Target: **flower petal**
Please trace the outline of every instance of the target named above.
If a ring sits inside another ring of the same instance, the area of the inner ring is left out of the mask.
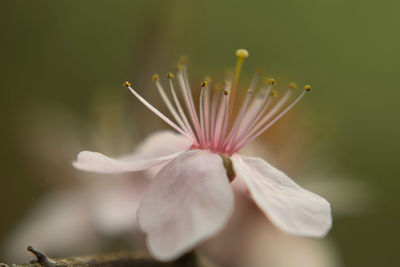
[[[166,261],[173,260],[194,248],[197,244],[219,232],[223,227],[232,213],[234,201],[232,190],[220,157],[212,152],[203,150],[191,150],[182,154],[165,166],[159,173],[151,185],[138,210],[138,222],[143,231],[147,234],[147,244],[151,253],[156,259]]]
[[[102,173],[119,173],[144,170],[164,163],[176,157],[183,151],[188,149],[191,143],[183,136],[173,133],[170,131],[161,131],[150,136],[141,144],[135,152],[115,159],[108,157],[101,153],[88,151],[83,151],[79,153],[77,159],[73,164],[76,168],[87,171]]]
[[[173,159],[177,157],[181,152],[175,153],[167,156],[156,158],[137,160],[119,160],[108,157],[98,152],[83,151],[78,154],[77,159],[73,164],[73,166],[81,170],[100,173],[121,173],[126,172],[139,171],[144,170],[163,163]]]
[[[138,145],[133,153],[122,157],[121,159],[127,160],[132,159],[138,159],[160,157],[175,153],[182,151],[188,150],[192,144],[188,138],[169,130],[162,130],[154,133],[150,135],[142,142]]]
[[[254,200],[260,208],[277,227],[289,233],[303,236],[322,237],[327,234],[332,224],[330,204],[323,198],[313,193],[302,188],[293,181],[285,174],[272,166],[260,158],[242,157],[234,155],[232,159],[236,173],[246,184]]]

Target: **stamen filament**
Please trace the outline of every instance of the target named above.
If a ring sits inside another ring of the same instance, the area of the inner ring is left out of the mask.
[[[234,148],[236,152],[237,151],[238,151],[246,145],[251,142],[259,136],[268,129],[274,124],[283,116],[297,104],[301,99],[309,90],[310,89],[307,90],[308,86],[294,101],[279,114],[272,120],[260,130],[250,138],[241,142]]]
[[[184,136],[188,138],[193,142],[195,141],[191,136],[184,131],[178,126],[169,119],[154,107],[143,98],[132,88],[130,83],[129,82],[125,82],[125,85],[138,99],[140,101],[148,108],[163,120],[173,128],[177,131]]]
[[[222,134],[223,126],[225,120],[226,114],[226,112],[228,108],[229,103],[228,102],[229,98],[228,97],[228,93],[229,93],[227,89],[226,88],[222,97],[220,97],[219,107],[217,116],[216,120],[214,138],[213,143],[213,147],[217,148],[218,147],[220,138]]]
[[[282,98],[278,101],[267,114],[265,114],[261,121],[257,121],[251,119],[248,121],[257,122],[256,126],[250,127],[248,129],[247,135],[243,138],[246,139],[257,131],[281,109],[287,102],[291,96],[294,90],[290,89],[289,89]]]
[[[224,143],[224,147],[229,143],[234,136],[237,130],[241,123],[246,110],[252,95],[253,95],[254,91],[255,90],[249,89],[248,88],[247,94],[244,101],[243,101],[237,117],[233,126],[227,138]]]
[[[187,132],[189,132],[189,131],[186,127],[181,118],[176,111],[174,107],[170,101],[159,81],[159,79],[158,78],[155,82],[157,88],[162,99],[166,105],[171,114],[177,122],[181,128]]]
[[[181,116],[185,124],[191,135],[192,135],[194,140],[196,140],[195,144],[198,145],[198,141],[186,116],[184,111],[183,110],[181,105],[177,96],[173,85],[172,78],[170,78],[169,81],[171,94],[172,94],[175,104],[178,109],[179,113]]]
[[[236,94],[238,81],[242,67],[244,59],[248,57],[249,55],[248,51],[244,49],[238,49],[236,52],[237,60],[234,77],[232,86],[230,94],[229,113],[228,117],[230,118],[232,113],[233,108]]]
[[[260,115],[256,117],[261,117],[272,101],[270,94],[272,88],[271,84],[265,91],[261,90],[256,98],[252,102],[250,106],[242,119],[238,129],[236,132],[234,137],[231,142],[230,148],[232,144],[236,144],[237,140],[242,140],[243,138],[254,125],[258,121],[254,118],[258,114]],[[262,107],[262,110],[259,114],[259,111]]]
[[[177,75],[178,79],[185,102],[187,109],[189,112],[190,117],[193,124],[201,145],[205,144],[203,139],[202,141],[199,122],[196,110],[195,109],[193,100],[191,97],[190,89],[186,86],[186,82],[182,71],[178,70]]]
[[[221,96],[221,92],[219,91],[215,91],[213,95],[213,97],[211,107],[211,127],[210,125],[211,130],[210,135],[211,139],[213,139],[215,135],[216,122],[217,110],[217,105]]]

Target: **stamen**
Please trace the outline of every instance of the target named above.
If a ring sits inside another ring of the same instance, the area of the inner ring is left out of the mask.
[[[200,119],[200,124],[202,135],[203,135],[206,142],[207,144],[208,140],[208,129],[209,111],[208,88],[208,82],[204,80],[201,84],[202,89],[201,90],[199,107]],[[206,96],[203,95],[206,94]]]
[[[187,87],[185,79],[183,72],[183,66],[179,64],[177,66],[181,66],[182,72],[178,69],[177,75],[181,90],[184,97],[186,107],[189,112],[190,117],[195,129],[196,133],[199,138],[200,144],[204,144],[204,140],[201,139],[200,130],[199,120],[198,119],[197,112],[195,109],[193,99],[191,96],[190,88]]]
[[[281,99],[274,105],[270,111],[265,114],[263,118],[262,118],[260,122],[259,120],[255,127],[250,130],[247,135],[244,139],[245,139],[253,134],[259,129],[270,119],[285,105],[292,95],[293,91],[293,89],[289,89]]]
[[[191,89],[187,72],[187,67],[188,57],[186,56],[181,56],[180,61],[182,64],[182,71],[181,71],[183,79],[184,80],[188,95],[191,107],[192,107],[193,116],[195,128],[201,144],[204,145],[205,139],[204,141],[204,137],[201,133],[200,128],[199,117],[194,103]]]
[[[170,90],[174,100],[175,104],[178,109],[178,111],[191,135],[192,135],[194,140],[196,140],[196,145],[198,145],[198,141],[186,116],[179,101],[174,88],[172,80],[173,79],[175,75],[172,73],[170,73],[166,75],[169,78]]]
[[[187,132],[189,132],[189,131],[186,127],[181,118],[176,111],[169,99],[169,98],[165,92],[159,81],[159,77],[158,74],[154,74],[156,75],[153,75],[152,79],[155,83],[160,95],[162,99],[166,105],[171,114],[177,122],[181,128]]]
[[[231,129],[230,133],[224,143],[224,147],[230,142],[232,138],[236,135],[238,127],[240,126],[244,115],[250,100],[255,90],[249,89],[247,90],[247,94],[244,101],[243,101],[237,117],[234,124]],[[229,145],[227,148],[228,149]]]
[[[222,135],[223,130],[226,118],[227,118],[227,114],[229,103],[229,92],[226,88],[224,91],[223,97],[220,98],[218,113],[215,126],[215,131],[213,141],[213,147],[216,148],[219,146],[219,142]]]
[[[154,107],[138,94],[132,87],[130,82],[124,82],[124,86],[128,88],[143,104],[158,116],[173,128],[181,134],[188,138],[193,142],[195,141],[192,137],[180,128],[179,127]]]
[[[237,86],[240,74],[244,59],[248,57],[249,55],[248,51],[245,49],[239,49],[237,50],[236,51],[237,61],[235,71],[232,87],[231,92],[229,107],[229,116],[230,118],[233,108],[236,94]]]
[[[213,139],[215,135],[216,120],[217,112],[217,105],[221,96],[221,92],[224,86],[225,85],[221,82],[220,82],[215,85],[215,89],[212,100],[211,109],[211,127],[210,125],[211,130],[210,137]]]
[[[250,138],[249,139],[244,141],[243,144],[239,144],[237,145],[239,146],[235,147],[235,151],[237,151],[244,147],[246,145],[251,142],[259,136],[268,129],[274,124],[283,116],[296,105],[307,92],[310,91],[311,87],[310,85],[306,85],[302,93],[287,107],[279,114],[272,120],[254,135]]]
[[[250,129],[252,129],[257,122],[267,109],[272,101],[272,97],[275,92],[276,95],[276,91],[271,91],[275,83],[275,79],[271,78],[267,80],[268,87],[264,90],[261,90],[256,98],[252,102],[250,106],[239,124],[238,123],[239,127],[235,134],[234,138],[233,138],[231,143],[228,147],[237,142],[237,140],[242,140],[246,135]]]
[[[256,87],[259,79],[259,77],[264,71],[264,69],[262,68],[257,68],[249,87],[250,89],[255,90]]]

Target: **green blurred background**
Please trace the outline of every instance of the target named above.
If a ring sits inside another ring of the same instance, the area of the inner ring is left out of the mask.
[[[99,103],[120,103],[124,108],[126,122],[140,120],[140,116],[147,111],[121,87],[122,80],[133,80],[147,98],[155,95],[150,78],[153,72],[167,73],[182,52],[190,56],[190,70],[195,81],[202,79],[203,73],[222,76],[226,68],[234,64],[233,54],[236,48],[247,48],[250,52],[244,76],[249,78],[257,65],[265,65],[268,72],[281,82],[298,81],[300,85],[311,81],[314,90],[302,104],[316,134],[310,145],[315,147],[314,156],[326,160],[326,165],[338,172],[366,182],[373,190],[374,200],[366,213],[356,216],[335,219],[331,237],[337,244],[346,266],[397,266],[400,239],[399,198],[400,173],[397,160],[400,146],[399,105],[400,19],[399,15],[400,3],[394,1],[294,0],[242,1],[102,1],[14,1],[2,1],[0,13],[1,47],[1,130],[0,134],[2,170],[0,184],[1,200],[0,241],[44,191],[50,190],[49,183],[57,183],[57,179],[46,175],[46,166],[36,165],[33,153],[27,152],[32,134],[28,125],[32,124],[32,115],[54,108],[67,110],[80,120],[81,129],[93,123],[93,113],[103,111]],[[131,131],[133,144],[147,133],[165,125],[141,123],[139,127]],[[41,135],[33,137],[45,140],[51,137],[52,125],[46,125],[46,115],[41,122],[46,126]],[[69,168],[74,155],[65,160],[65,169]],[[115,151],[129,152],[129,146]],[[31,169],[42,169],[39,175]],[[57,123],[64,123],[61,116]],[[87,148],[97,150],[86,143]],[[86,144],[83,136],[79,141]]]

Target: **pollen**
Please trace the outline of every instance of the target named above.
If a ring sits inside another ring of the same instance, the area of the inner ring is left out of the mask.
[[[293,82],[292,82],[290,83],[289,84],[289,88],[293,90],[297,89],[297,84]]]
[[[274,78],[269,78],[265,81],[268,83],[272,85],[275,85],[276,82]]]
[[[126,87],[127,88],[131,86],[131,83],[129,81],[125,81],[123,84],[125,88]]]
[[[305,85],[304,88],[304,90],[309,91],[311,90],[311,85],[307,84],[309,85]]]
[[[159,81],[159,79],[160,79],[158,74],[154,74],[152,77],[152,81],[155,82]]]
[[[170,71],[166,76],[167,78],[172,79],[176,76],[172,73]]]
[[[211,76],[208,75],[204,77],[204,80],[210,83],[211,83],[212,79]]]
[[[229,94],[229,90],[227,89],[224,90],[224,95],[227,96]]]
[[[276,90],[272,90],[270,94],[271,94],[271,96],[275,98],[278,97],[278,94]]]
[[[223,82],[217,82],[214,86],[214,88],[218,91],[222,91],[224,89],[225,85]]]
[[[249,52],[245,49],[237,49],[236,52],[236,56],[242,58],[247,58],[249,56]]]
[[[205,80],[201,82],[201,87],[207,87],[208,83],[208,82],[209,81]]]
[[[181,55],[183,56],[180,56],[179,61],[181,64],[187,64],[189,60],[189,57],[185,55]]]

